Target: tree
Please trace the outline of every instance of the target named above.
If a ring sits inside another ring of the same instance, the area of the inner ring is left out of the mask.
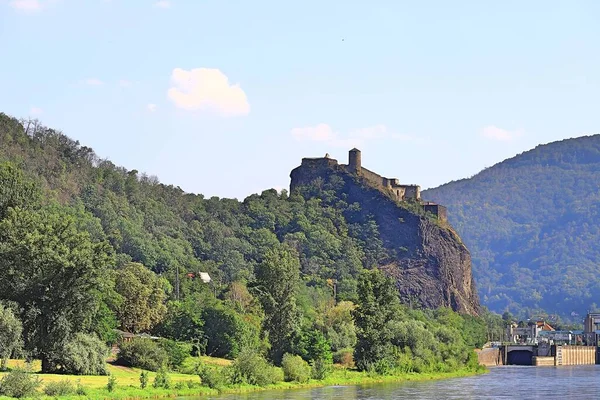
[[[22,171],[18,169],[11,163],[0,163],[0,220],[5,217],[9,208],[16,207],[28,207],[35,204],[39,196],[39,190],[35,183],[25,177]]]
[[[93,243],[88,233],[78,230],[71,216],[56,212],[23,210],[19,208],[9,208],[5,219],[0,222],[0,285],[3,289],[0,297],[18,304],[21,310],[26,350],[42,360],[42,372],[54,371],[58,366],[56,361],[64,344],[73,333],[85,330],[90,324],[90,311],[98,299],[97,288],[101,286],[107,267],[111,262],[110,250],[106,242]]]
[[[367,370],[393,353],[391,340],[393,335],[389,328],[389,324],[395,320],[401,314],[398,295],[393,282],[390,278],[384,276],[382,272],[376,269],[364,271],[359,279],[358,288],[358,303],[356,308],[352,311],[356,325],[357,343],[354,354],[356,365],[359,370]]]
[[[165,281],[154,273],[139,263],[129,263],[117,272],[115,290],[122,298],[121,304],[118,306],[117,314],[122,328],[130,332],[136,333],[143,331],[152,329],[155,325],[162,321],[166,314],[167,310],[165,302],[167,298],[165,291]]]
[[[13,352],[20,347],[21,343],[22,323],[12,312],[9,308],[7,308],[0,304],[0,370],[6,370],[8,360]]]
[[[281,245],[270,250],[265,254],[264,260],[256,267],[256,280],[255,289],[264,311],[265,315],[262,328],[268,333],[268,339],[271,347],[269,356],[273,362],[280,364],[284,353],[291,351],[293,339],[300,327],[301,317],[296,305],[296,292],[299,281],[300,264],[296,255],[286,246]]]

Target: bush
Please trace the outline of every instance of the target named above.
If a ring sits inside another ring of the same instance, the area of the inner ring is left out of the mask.
[[[162,366],[158,371],[156,375],[153,383],[153,387],[156,388],[161,388],[168,389],[171,387],[171,383],[170,378],[167,372],[166,367]]]
[[[283,357],[282,362],[282,367],[285,381],[289,382],[293,381],[301,383],[308,382],[311,373],[309,364],[299,356],[286,353]]]
[[[147,386],[149,379],[148,372],[144,371],[142,371],[140,375],[140,387],[144,390]]]
[[[149,339],[134,339],[129,342],[123,342],[120,346],[119,356],[117,362],[119,364],[131,367],[135,367],[153,371],[157,371],[164,365],[168,364],[169,357],[165,350],[154,341]]]
[[[190,355],[191,351],[191,345],[177,342],[173,340],[167,339],[161,339],[159,342],[159,346],[164,350],[167,355],[168,359],[169,366],[173,368],[177,368],[181,366],[186,358]]]
[[[60,396],[64,396],[72,394],[76,392],[76,389],[74,385],[71,381],[65,379],[65,380],[54,382],[50,382],[44,386],[44,393],[49,396],[55,397]]]
[[[17,398],[30,397],[36,394],[36,390],[41,384],[40,378],[22,369],[14,369],[3,377],[0,381],[0,395]]]
[[[201,380],[201,384],[210,388],[215,389],[221,389],[229,383],[228,378],[224,371],[220,371],[215,368],[206,366],[199,366],[198,370],[198,374]]]
[[[318,380],[323,380],[328,376],[331,371],[331,363],[321,358],[318,358],[311,361],[311,378]]]
[[[111,392],[115,389],[117,381],[115,377],[113,376],[109,376],[108,381],[106,387],[109,393],[110,392]]]
[[[267,362],[264,357],[250,350],[244,350],[233,363],[232,368],[232,383],[241,384],[245,383],[253,385],[264,386],[275,383],[283,379],[283,374],[280,369],[274,367]]]
[[[339,350],[333,354],[333,362],[337,364],[339,364],[346,368],[354,368],[353,349],[342,349],[340,350]]]
[[[81,333],[78,333],[69,341],[64,346],[62,350],[58,355],[57,363],[61,365],[62,372],[69,374],[82,375],[107,375],[106,357],[108,356],[108,348],[102,341],[94,336]]]

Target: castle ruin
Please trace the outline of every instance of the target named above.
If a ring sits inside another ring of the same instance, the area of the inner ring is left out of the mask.
[[[426,212],[433,214],[440,220],[447,221],[447,211],[445,207],[432,202],[422,202],[420,194],[421,189],[419,185],[411,184],[400,184],[398,179],[394,178],[386,178],[362,166],[362,162],[361,151],[354,147],[349,153],[348,165],[339,164],[337,160],[330,158],[328,153],[325,157],[317,158],[303,158],[301,167],[316,171],[330,168],[333,169],[340,169],[359,178],[363,184],[381,191],[389,195],[397,201],[401,202],[410,201],[419,203]]]

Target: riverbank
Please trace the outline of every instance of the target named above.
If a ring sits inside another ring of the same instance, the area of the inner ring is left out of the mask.
[[[140,389],[139,376],[141,370],[120,367],[109,365],[110,373],[116,380],[116,386],[110,393],[106,387],[109,377],[38,374],[43,384],[64,380],[68,380],[74,383],[78,382],[85,389],[85,395],[47,396],[40,393],[39,399],[91,399],[95,400],[106,399],[117,399],[126,400],[156,398],[170,398],[186,396],[202,396],[224,394],[244,393],[273,390],[288,390],[329,386],[339,386],[362,385],[384,383],[398,383],[414,381],[425,381],[446,379],[471,376],[487,372],[486,370],[475,371],[469,370],[459,370],[447,373],[427,373],[421,374],[411,373],[387,376],[383,376],[336,367],[325,380],[311,380],[305,383],[285,382],[264,386],[242,385],[228,386],[219,390],[201,386],[199,377],[195,375],[175,373],[169,374],[172,383],[169,389],[151,387],[155,374],[150,372],[150,381],[148,387]],[[0,396],[0,400],[9,399]],[[223,361],[212,361],[219,364]]]

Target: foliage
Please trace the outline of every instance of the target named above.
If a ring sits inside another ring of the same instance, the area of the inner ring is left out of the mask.
[[[42,368],[44,372],[54,371],[58,367],[56,360],[70,334],[89,325],[90,318],[89,307],[93,308],[97,300],[96,294],[98,288],[103,286],[102,281],[106,267],[110,261],[109,248],[105,242],[94,243],[87,232],[81,231],[76,227],[76,221],[70,217],[54,211],[32,211],[16,208],[9,208],[5,219],[0,222],[0,271],[0,287],[4,288],[2,297],[18,304],[22,310],[21,317],[24,329],[25,346],[33,355],[42,359]]]
[[[209,387],[213,389],[220,389],[230,383],[227,378],[226,374],[222,371],[214,367],[203,365],[199,366],[198,374],[202,384]]]
[[[190,354],[191,350],[191,345],[174,341],[169,339],[159,339],[159,346],[164,350],[167,355],[168,359],[168,365],[172,368],[177,368],[181,366],[185,360]]]
[[[165,350],[156,342],[154,340],[141,338],[135,338],[128,342],[124,342],[120,344],[119,358],[117,359],[117,363],[127,366],[140,368],[152,371],[157,371],[169,362],[169,356]]]
[[[13,352],[14,352],[21,347],[21,343],[22,325],[20,321],[9,308],[5,307],[0,303],[0,370],[6,370],[7,362]]]
[[[48,396],[56,397],[61,396],[65,396],[76,393],[76,388],[74,384],[68,379],[63,380],[54,382],[50,382],[45,385],[43,391]]]
[[[357,330],[357,345],[355,349],[354,358],[358,370],[368,370],[375,364],[382,361],[392,353],[392,344],[388,324],[397,320],[400,316],[398,295],[390,278],[386,278],[379,270],[364,271],[359,281],[358,291],[359,295],[359,303],[353,313]]]
[[[69,374],[82,375],[107,375],[106,362],[106,358],[109,352],[107,346],[100,340],[94,336],[82,333],[77,333],[65,344],[62,350],[54,361],[61,367],[61,372]]]
[[[310,365],[299,356],[286,353],[282,359],[282,368],[284,376],[284,380],[287,382],[295,381],[301,383],[307,382],[310,379],[311,373]]]
[[[106,388],[108,392],[112,392],[116,387],[117,383],[117,380],[115,376],[113,375],[109,375],[107,383]]]
[[[139,378],[140,382],[140,386],[143,390],[144,389],[147,387],[149,380],[148,372],[146,371],[142,371]]]
[[[299,282],[299,262],[291,250],[284,246],[280,246],[267,251],[262,262],[257,266],[255,290],[265,312],[265,317],[262,328],[267,332],[270,345],[270,358],[276,363],[280,363],[284,353],[292,349],[292,341],[300,326],[300,314],[298,313],[295,296]]]
[[[600,197],[598,193],[600,178],[597,172],[600,167],[600,135],[592,135],[545,144],[485,169],[471,178],[454,181],[422,193],[423,198],[447,205],[449,219],[471,252],[473,259],[473,270],[482,303],[491,310],[500,313],[508,310],[522,319],[532,317],[542,309],[565,318],[580,322],[586,311],[592,308],[594,300],[600,296],[600,284],[597,278],[599,270],[600,250],[597,245],[600,237]],[[547,320],[554,325],[556,315]]]
[[[37,388],[41,385],[41,381],[38,376],[34,375],[23,369],[16,368],[4,375],[0,381],[0,395],[4,396],[17,398],[28,397],[35,395]]]
[[[160,388],[169,389],[171,386],[171,381],[166,368],[163,366],[158,370],[153,383],[153,387],[156,388]]]
[[[207,339],[206,354],[211,356],[220,357],[235,358],[243,349],[248,348],[256,349],[261,347],[260,334],[260,326],[253,324],[249,318],[245,318],[232,309],[220,304],[215,304],[204,309],[202,313],[205,329],[205,338]]]
[[[130,332],[136,333],[149,330],[162,321],[166,313],[167,309],[165,302],[166,301],[165,284],[162,279],[139,263],[130,262],[117,271],[115,291],[122,297],[121,303],[116,311],[122,328]]]
[[[281,370],[270,365],[268,363],[262,356],[255,352],[250,350],[243,350],[235,360],[232,366],[232,383],[237,384],[247,384],[261,386],[265,386],[283,380],[283,378]]]
[[[322,358],[316,358],[311,361],[311,378],[318,380],[322,380],[326,378],[330,374],[332,367],[332,362]]]

